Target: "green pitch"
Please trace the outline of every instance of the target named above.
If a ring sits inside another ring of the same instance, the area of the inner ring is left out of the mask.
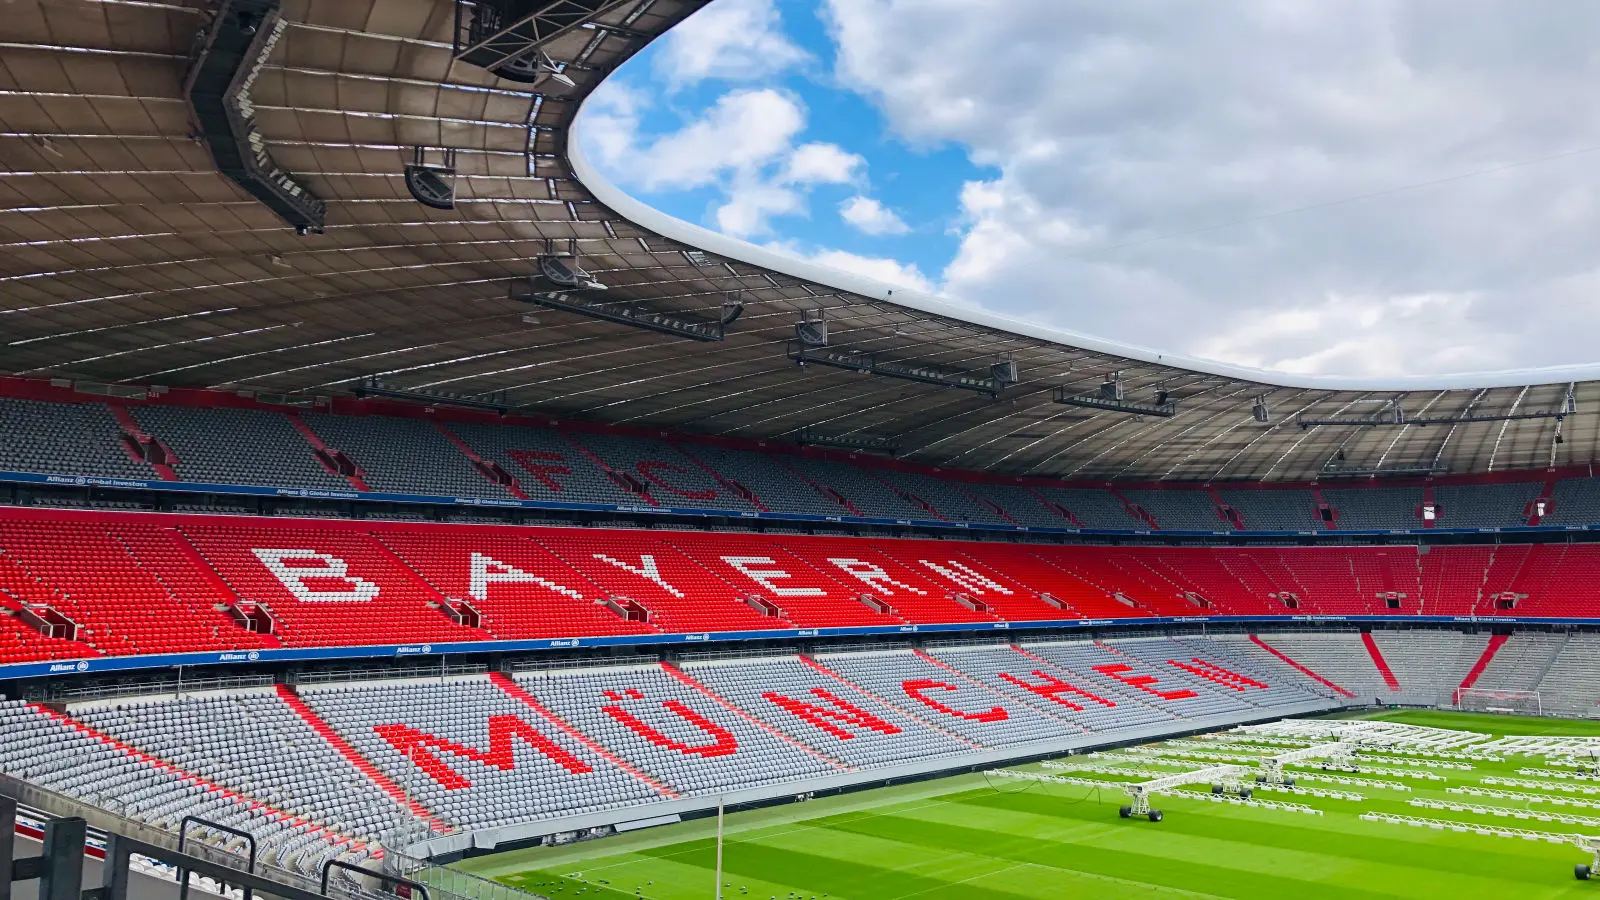
[[[1365,795],[1362,801],[1257,793],[1257,797],[1313,805],[1322,815],[1225,805],[1176,793],[1157,798],[1166,821],[1119,820],[1116,809],[1125,801],[1114,775],[1056,772],[1107,781],[1108,787],[1074,786],[964,776],[727,815],[723,897],[763,900],[843,900],[1210,897],[1312,900],[1319,898],[1600,898],[1600,881],[1575,881],[1572,866],[1590,859],[1574,846],[1360,820],[1362,812],[1381,812],[1541,831],[1600,834],[1600,828],[1419,808],[1406,801],[1425,798],[1600,817],[1600,795],[1545,792],[1594,802],[1594,808],[1447,794],[1448,786],[1476,785],[1487,775],[1517,777],[1516,768],[1546,767],[1542,757],[1510,757],[1504,763],[1474,761],[1472,771],[1416,768],[1445,777],[1445,781],[1358,776],[1407,784],[1412,791],[1342,787]],[[465,861],[458,867],[554,898],[701,900],[713,897],[715,820],[701,820],[558,848],[534,848]],[[1600,723],[1403,710],[1379,716],[1413,724],[1503,734],[1600,735]],[[1136,758],[1113,753],[1095,764],[1138,766]]]

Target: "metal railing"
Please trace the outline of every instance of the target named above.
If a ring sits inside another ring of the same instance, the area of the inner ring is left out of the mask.
[[[434,900],[550,900],[543,895],[518,889],[493,880],[438,864],[410,853],[408,849],[419,842],[435,836],[424,826],[419,824],[411,828],[402,827],[386,833],[380,841],[384,848],[383,868],[388,873],[412,879],[428,885]]]
[[[82,819],[90,828],[108,835],[119,835],[145,846],[156,847],[173,854],[203,861],[210,868],[193,868],[196,873],[210,875],[214,870],[250,875],[248,858],[224,848],[203,842],[187,842],[179,854],[180,835],[0,773],[0,804],[19,804],[59,819]],[[320,889],[318,880],[303,873],[284,868],[269,859],[257,863],[253,874],[278,884],[314,893]],[[344,892],[351,896],[374,896],[341,883]],[[239,886],[246,884],[238,880],[218,877],[220,881]],[[152,859],[165,859],[148,853],[139,854]],[[276,896],[286,896],[274,890]]]

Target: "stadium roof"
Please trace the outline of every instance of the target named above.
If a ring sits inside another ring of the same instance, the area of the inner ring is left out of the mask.
[[[806,427],[832,436],[885,437],[904,457],[937,465],[1082,479],[1313,479],[1328,473],[1478,471],[1588,464],[1600,443],[1600,367],[1381,382],[1266,373],[1192,360],[1036,327],[777,255],[669,218],[621,194],[577,156],[571,136],[582,100],[618,65],[704,4],[704,0],[540,0],[534,7],[599,9],[539,45],[564,76],[532,84],[502,79],[456,57],[457,9],[452,0],[285,0],[283,32],[250,88],[256,127],[273,162],[326,204],[326,230],[302,235],[219,170],[186,101],[185,79],[216,5],[195,0],[12,0],[0,23],[0,370],[41,377],[329,395],[375,375],[388,387],[486,396],[524,413],[783,440]],[[720,343],[694,340],[516,301],[546,255],[572,252],[607,291],[590,293],[602,302],[714,324],[729,302],[744,306]],[[437,210],[412,199],[402,174],[420,146],[433,166],[454,150],[455,206]],[[851,354],[847,369],[794,363],[795,322],[810,311],[826,310],[830,351]],[[1126,400],[1149,405],[1161,391],[1176,405],[1172,418],[1058,403],[1055,395],[1095,395],[1118,372]],[[1015,360],[1021,380],[995,394],[925,381],[985,380],[1000,359]],[[1256,420],[1256,398],[1265,396],[1268,422]],[[1572,397],[1580,414],[1556,418]]]

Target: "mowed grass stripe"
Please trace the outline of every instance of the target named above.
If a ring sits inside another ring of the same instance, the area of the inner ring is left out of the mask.
[[[1498,880],[1520,877],[1542,880],[1561,874],[1561,867],[1582,859],[1573,849],[1537,842],[1451,833],[1362,821],[1354,815],[1362,805],[1340,801],[1322,801],[1351,809],[1352,814],[1306,817],[1299,814],[1215,806],[1203,801],[1191,801],[1159,824],[1119,821],[1110,807],[1055,805],[1045,795],[995,795],[969,791],[959,796],[959,805],[1026,813],[1048,820],[1064,818],[1109,822],[1116,833],[1138,841],[1160,841],[1163,834],[1184,835],[1245,845],[1221,850],[1228,855],[1270,850],[1301,852],[1312,851],[1370,864],[1425,870],[1441,875],[1465,875]],[[1160,802],[1175,811],[1180,807],[1176,798],[1162,797]],[[1431,811],[1403,806],[1405,814],[1423,815]]]
[[[1366,802],[1270,794],[1261,797],[1304,803],[1325,811],[1323,816],[1214,804],[1201,797],[1166,794],[1157,803],[1170,814],[1162,824],[1119,820],[1115,808],[1126,800],[1116,785],[1088,788],[958,778],[941,791],[918,788],[916,797],[897,789],[822,801],[798,815],[764,809],[731,817],[725,856],[725,898],[854,900],[1040,900],[1062,897],[1128,900],[1155,896],[1271,900],[1427,898],[1511,900],[1594,897],[1594,887],[1571,879],[1571,865],[1587,857],[1575,847],[1361,821],[1359,813],[1372,810],[1551,831],[1591,832],[1599,829],[1412,807],[1405,801],[1419,796],[1511,807],[1522,803],[1447,794],[1443,788],[1529,765],[1526,756],[1499,763],[1477,762],[1473,771],[1437,770],[1447,783],[1405,779],[1410,794],[1358,787]],[[504,880],[564,900],[580,893],[584,900],[642,896],[651,900],[701,900],[712,895],[715,848],[704,820],[605,841],[512,853],[473,865],[488,871],[519,859],[542,870]],[[1600,734],[1596,723],[1514,719],[1408,711],[1380,718],[1493,733]],[[563,881],[562,874],[577,872],[581,880]]]
[[[807,898],[813,895],[880,900],[909,896],[940,897],[944,889],[959,888],[959,893],[943,894],[983,900],[1016,900],[1017,892],[983,887],[969,879],[1016,865],[1017,860],[978,859],[958,849],[953,855],[964,857],[953,864],[939,865],[942,854],[923,847],[908,848],[923,854],[922,863],[944,869],[955,877],[941,878],[915,871],[858,862],[821,853],[810,852],[810,836],[797,836],[787,848],[745,843],[732,850],[725,848],[724,863],[725,881],[747,885],[752,879],[766,879],[780,883],[805,886],[798,891]],[[692,859],[709,871],[714,864],[714,842],[698,841]]]
[[[1175,858],[1167,851],[1170,841],[1152,827],[1127,844],[1144,850],[1119,849],[1113,841],[1063,843],[982,827],[965,827],[892,817],[831,826],[856,833],[893,838],[944,852],[966,849],[994,857],[1046,866],[1063,871],[1063,888],[1074,883],[1066,873],[1080,872],[1167,887],[1195,890],[1224,896],[1293,897],[1308,900],[1412,896],[1404,891],[1388,892],[1368,891],[1352,885],[1331,884],[1294,877],[1292,865],[1280,864],[1283,875],[1244,870],[1231,864],[1245,861],[1246,848],[1211,856],[1212,862]],[[1271,857],[1284,855],[1261,850],[1248,865],[1272,865]],[[1141,827],[1138,823],[1117,821],[1130,829]]]

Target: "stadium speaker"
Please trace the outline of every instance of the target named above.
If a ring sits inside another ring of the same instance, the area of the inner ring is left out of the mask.
[[[1588,864],[1577,864],[1574,868],[1574,875],[1577,880],[1589,880],[1591,876],[1591,866]]]
[[[1264,775],[1258,775],[1256,778],[1256,782],[1262,784],[1267,783],[1267,777]]]
[[[1122,805],[1118,811],[1119,817],[1124,818],[1130,818],[1132,815],[1132,805]]]
[[[1245,787],[1240,790],[1239,795],[1242,799],[1250,799],[1253,793],[1252,789],[1248,787]]]
[[[802,345],[810,347],[824,347],[828,345],[828,323],[824,320],[809,320],[795,323],[796,338]]]
[[[1007,359],[1001,359],[991,364],[990,370],[992,378],[1000,387],[1019,383],[1019,371],[1015,360]]]
[[[540,259],[540,275],[548,282],[560,289],[569,290],[605,290],[606,286],[595,280],[575,262],[570,265],[560,257],[543,255]]]
[[[444,177],[454,173],[447,170],[440,170],[414,164],[407,164],[404,171],[405,184],[414,199],[426,206],[437,209],[448,210],[454,208],[454,184]]]
[[[1283,783],[1287,787],[1294,787],[1296,783],[1295,778],[1291,777],[1285,779]]]
[[[1163,818],[1163,812],[1158,809],[1152,809],[1148,814],[1149,821],[1154,822],[1160,822]]]
[[[1224,787],[1220,784],[1213,784],[1211,787],[1211,793],[1214,795],[1220,795],[1224,793]]]
[[[573,87],[576,83],[571,77],[562,72],[548,56],[536,49],[515,58],[504,61],[491,70],[497,75],[506,79],[526,83],[537,83],[545,77],[567,87]]]
[[[1264,396],[1258,396],[1254,401],[1252,408],[1252,416],[1255,421],[1262,423],[1267,423],[1270,418],[1270,411]]]

